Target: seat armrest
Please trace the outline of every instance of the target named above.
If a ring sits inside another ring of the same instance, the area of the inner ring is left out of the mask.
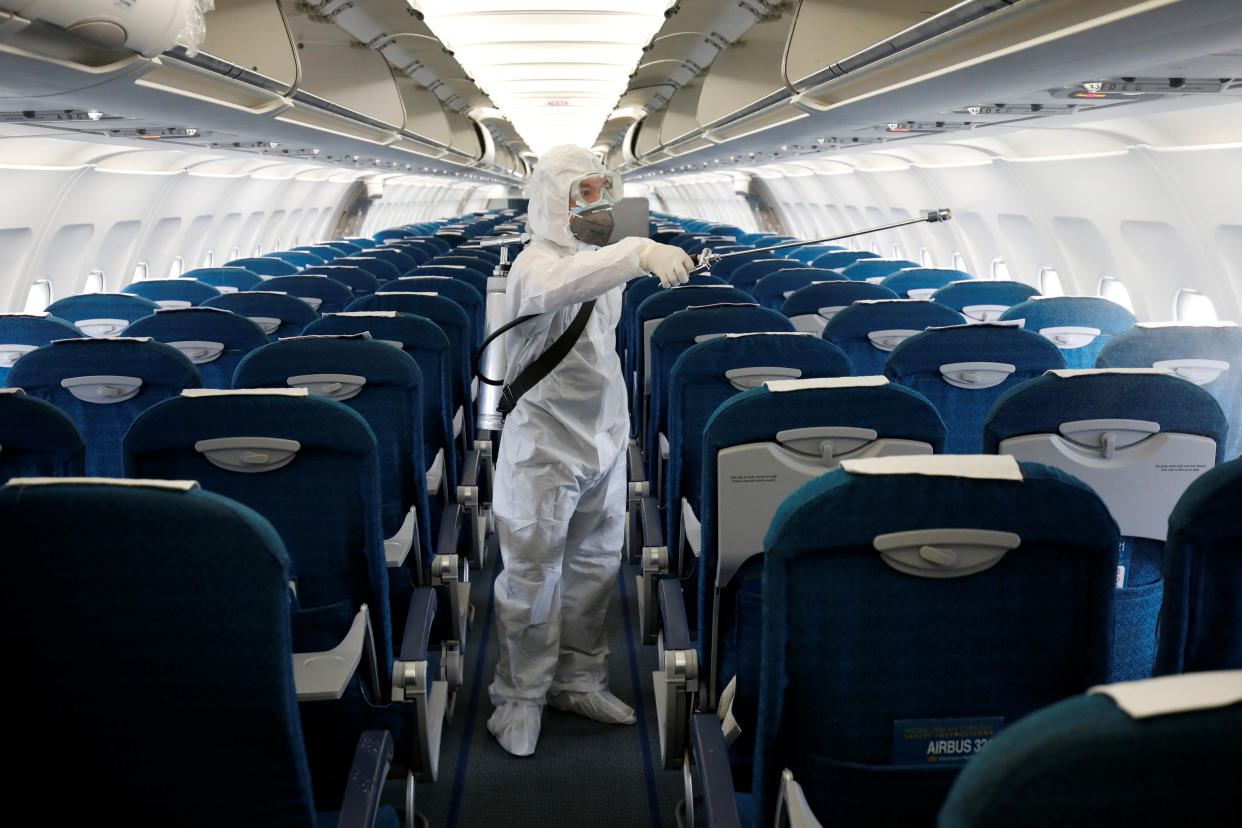
[[[296,653],[292,655],[294,680],[298,701],[339,700],[350,680],[356,672],[368,640],[367,631],[370,619],[365,604],[356,614],[346,635],[338,645],[327,651]]]
[[[690,726],[691,755],[698,774],[702,794],[703,824],[720,828],[740,828],[740,817],[738,813],[730,765],[719,718],[712,714],[696,714],[691,717]]]
[[[664,543],[662,522],[657,501],[654,497],[644,497],[640,504],[640,513],[643,536],[643,547],[664,547]]]
[[[646,478],[641,448],[635,443],[630,443],[627,448],[627,455],[628,477],[629,482],[635,483],[646,482]]]
[[[385,539],[384,544],[387,567],[391,569],[402,567],[410,553],[418,543],[417,528],[417,506],[411,506],[406,515],[400,528],[392,537]]]
[[[672,578],[662,578],[657,585],[662,624],[663,646],[665,650],[689,650],[695,648],[690,635],[684,600],[682,586],[679,580]]]
[[[789,828],[823,828],[812,811],[806,799],[801,785],[796,782],[791,771],[786,769],[782,772],[777,807],[777,817],[779,825],[780,816],[783,812],[787,816]]]
[[[352,762],[337,824],[341,828],[369,828],[375,824],[381,801],[383,785],[392,761],[394,750],[393,738],[389,732],[382,730],[366,730],[360,736]]]
[[[436,455],[426,473],[427,489],[429,496],[441,490],[443,484],[445,463],[444,448],[438,449]]]
[[[436,612],[437,598],[434,590],[428,587],[421,587],[414,590],[406,618],[401,641],[399,657],[401,661],[423,661],[427,659],[432,625]]]
[[[695,558],[701,557],[702,549],[702,528],[701,523],[687,499],[682,498],[681,503],[681,521],[680,519],[682,548],[688,548]]]

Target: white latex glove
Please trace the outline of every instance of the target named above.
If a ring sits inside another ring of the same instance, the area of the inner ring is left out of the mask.
[[[639,261],[640,268],[658,277],[663,288],[686,283],[689,279],[688,271],[694,267],[694,262],[684,250],[676,246],[658,243],[653,241],[641,251]]]

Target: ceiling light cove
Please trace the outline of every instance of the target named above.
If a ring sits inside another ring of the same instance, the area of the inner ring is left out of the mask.
[[[422,14],[427,25],[505,116],[537,155],[556,144],[571,143],[589,147],[616,104],[642,54],[642,48],[657,33],[675,0],[552,0],[526,4],[497,0],[407,0],[410,6]]]

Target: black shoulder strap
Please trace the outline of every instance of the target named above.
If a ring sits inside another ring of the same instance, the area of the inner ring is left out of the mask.
[[[579,311],[566,329],[547,350],[523,370],[512,382],[503,388],[497,408],[502,416],[506,416],[513,410],[521,396],[543,379],[567,356],[582,333],[586,326],[596,300],[590,300],[582,305]]]

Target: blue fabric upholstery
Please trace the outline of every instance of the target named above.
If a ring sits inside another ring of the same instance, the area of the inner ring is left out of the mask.
[[[887,277],[900,270],[920,267],[919,263],[903,259],[892,259],[875,257],[862,260],[858,260],[840,269],[844,277],[852,280],[863,281],[874,278]]]
[[[823,254],[812,261],[812,267],[840,270],[862,259],[880,258],[878,254],[868,251],[839,250]]]
[[[293,296],[260,290],[225,294],[208,300],[203,306],[227,310],[256,322],[264,329],[270,341],[300,334],[304,327],[317,318],[318,314],[309,304]]]
[[[368,246],[360,243],[348,241],[343,239],[323,241],[322,243],[333,247],[342,252],[343,254],[348,255],[361,250]]]
[[[238,267],[247,269],[265,278],[275,276],[296,274],[300,269],[298,266],[277,258],[266,256],[258,256],[235,259],[226,263],[225,267]]]
[[[649,344],[651,351],[650,408],[645,425],[645,452],[653,468],[658,464],[659,452],[658,435],[664,433],[671,438],[668,432],[668,411],[671,387],[670,376],[674,365],[682,354],[702,337],[716,334],[770,332],[793,332],[794,328],[787,318],[774,311],[748,304],[699,307],[677,311],[667,317],[656,327]],[[671,521],[673,512],[666,515]]]
[[[262,275],[241,267],[214,267],[212,268],[202,268],[185,272],[182,277],[192,279],[215,287],[222,292],[253,289],[263,281]]]
[[[909,291],[932,291],[940,289],[957,280],[972,280],[971,275],[961,270],[942,268],[920,267],[911,267],[899,270],[884,277],[880,284],[889,288],[903,298],[930,298],[931,294],[911,296]]]
[[[868,334],[878,331],[922,331],[930,327],[957,325],[964,321],[961,315],[948,308],[925,301],[896,299],[892,300],[856,300],[833,316],[824,327],[821,337],[839,346],[850,357],[856,375],[869,375],[881,373],[893,347],[886,345],[873,343]]]
[[[1107,341],[1096,359],[1096,366],[1102,368],[1138,368],[1153,367],[1165,361],[1210,360],[1227,363],[1218,375],[1200,386],[1213,395],[1223,410],[1230,425],[1230,431],[1224,445],[1224,457],[1229,459],[1238,457],[1242,450],[1242,328],[1232,324],[1147,326],[1141,323]],[[1179,369],[1193,378],[1188,365]],[[1173,370],[1178,371],[1180,366],[1173,364]]]
[[[164,308],[183,307],[186,302],[191,306],[198,305],[210,298],[221,293],[216,287],[192,278],[180,278],[176,279],[157,279],[134,282],[124,288],[123,292],[143,297],[152,301]]]
[[[321,256],[302,250],[289,250],[287,251],[276,251],[266,254],[266,258],[274,258],[279,259],[300,268],[325,264],[326,260]]]
[[[979,324],[934,329],[912,336],[896,346],[885,363],[884,373],[889,379],[920,391],[937,407],[948,429],[947,452],[959,454],[978,453],[983,445],[983,424],[994,403],[1007,391],[1022,382],[1041,375],[1046,371],[1065,367],[1065,361],[1057,347],[1038,334],[1010,326]],[[940,366],[972,362],[995,363],[1014,366],[1014,370],[998,384],[983,388],[961,388],[948,383]],[[944,306],[926,303],[940,309]]]
[[[1067,326],[1096,328],[1101,332],[1082,347],[1061,348],[1069,368],[1092,368],[1100,351],[1110,338],[1132,327],[1136,322],[1134,315],[1119,304],[1098,297],[1076,296],[1056,297],[1036,297],[1012,306],[998,317],[1003,321],[1024,320],[1024,328],[1037,333],[1047,329]]]
[[[1154,673],[1159,674],[1242,668],[1242,548],[1242,518],[1238,509],[1242,499],[1242,460],[1234,459],[1202,474],[1184,493],[1169,519],[1169,534],[1164,551],[1163,570],[1165,582],[1164,598],[1160,613],[1159,641]]]
[[[416,262],[415,266],[422,264],[432,259],[436,251],[424,245],[414,242],[407,242],[407,240],[388,240],[381,247],[395,249]]]
[[[355,298],[375,292],[379,286],[379,280],[369,272],[356,265],[346,264],[342,265],[334,263],[308,268],[300,275],[308,275],[317,274],[329,277],[349,287]]]
[[[320,258],[325,265],[346,254],[342,250],[334,246],[326,244],[313,244],[311,245],[304,245],[291,248],[292,251],[299,251],[314,254]]]
[[[616,329],[617,351],[620,357],[628,393],[632,400],[634,393],[633,382],[633,356],[631,352],[638,335],[637,331],[636,312],[643,300],[663,289],[658,280],[645,275],[634,278],[627,283],[623,291],[621,315]],[[710,285],[727,285],[724,280],[713,275],[700,273],[692,275],[686,284],[695,286]],[[631,423],[632,427],[636,427],[636,423]]]
[[[499,255],[489,256],[490,251],[485,249],[466,251],[455,250],[454,255],[450,255],[437,257],[427,263],[432,266],[455,265],[462,266],[490,276],[494,268],[499,262]]]
[[[795,291],[815,282],[830,281],[837,281],[843,278],[839,272],[818,268],[800,267],[774,271],[763,277],[754,284],[750,291],[763,307],[778,310],[782,307],[786,299]]]
[[[194,365],[177,349],[163,343],[138,339],[84,338],[58,341],[27,354],[11,369],[8,385],[23,388],[27,394],[53,404],[71,418],[80,431],[86,443],[86,473],[91,476],[123,477],[121,449],[122,438],[136,417],[148,407],[180,393],[181,389],[201,387],[201,377]],[[113,402],[106,395],[97,402],[80,399],[68,388],[61,385],[63,380],[87,377],[132,377],[141,381],[134,395],[128,398],[117,396]]]
[[[62,318],[41,314],[0,314],[0,385],[5,385],[10,368],[23,353],[58,339],[81,338],[86,335],[74,325]]]
[[[732,273],[738,268],[749,262],[759,258],[771,258],[773,254],[761,249],[756,249],[742,252],[712,264],[708,272],[712,275],[728,281]]]
[[[1039,295],[1039,291],[1033,287],[1017,281],[972,280],[951,282],[932,294],[931,301],[948,306],[974,321],[994,321],[1002,310],[1031,298]],[[985,310],[965,310],[985,305]]]
[[[46,309],[46,313],[74,324],[86,335],[114,336],[126,326],[116,320],[122,320],[127,324],[154,312],[160,307],[151,300],[126,294],[96,293],[71,296],[52,303]]]
[[[68,416],[50,403],[27,395],[20,389],[8,389],[0,393],[0,485],[14,477],[47,477],[80,476],[84,474],[85,443],[78,428]]]
[[[342,311],[355,297],[349,286],[325,275],[300,273],[292,276],[275,277],[266,281],[261,290],[281,293],[305,300],[317,300],[308,302],[318,314],[337,312]]]
[[[431,463],[440,449],[444,452],[445,473],[450,491],[456,491],[456,466],[453,440],[450,342],[438,325],[425,318],[405,313],[376,311],[326,315],[307,326],[305,335],[344,335],[367,332],[375,339],[400,344],[401,348],[415,360],[422,375],[422,395],[423,414],[422,425],[424,462]]]
[[[749,292],[755,283],[761,278],[771,273],[781,270],[805,267],[805,263],[797,259],[787,258],[768,257],[751,259],[734,269],[729,275],[728,283]]]
[[[930,824],[961,764],[950,763],[894,764],[895,722],[999,716],[1007,726],[1036,709],[1099,684],[1106,674],[1118,531],[1102,502],[1086,487],[1057,469],[1021,463],[1022,481],[833,471],[803,486],[780,506],[766,538],[762,580],[763,652],[753,785],[761,814],[773,813],[775,786],[782,768],[791,768],[816,812],[842,824],[923,825]],[[972,528],[1018,534],[1021,543],[988,569],[961,577],[917,577],[890,568],[872,544],[880,534],[943,528]]]
[[[219,308],[199,307],[192,308],[160,310],[131,324],[123,333],[131,337],[148,337],[178,348],[199,370],[204,387],[222,389],[231,387],[234,370],[243,357],[252,350],[266,344],[269,338],[256,323],[244,317]],[[203,343],[219,343],[224,348],[217,353]]]
[[[341,265],[356,266],[371,274],[381,283],[394,278],[398,278],[401,274],[397,266],[391,263],[375,257],[369,256],[363,251],[358,253],[335,260],[334,264]]]
[[[1188,434],[1209,438],[1216,446],[1215,463],[1221,460],[1221,447],[1228,425],[1211,395],[1189,382],[1167,374],[1090,373],[1076,376],[1045,375],[1014,386],[995,403],[985,422],[983,450],[992,454],[1002,450],[1002,441],[1030,434],[1060,434],[1060,424],[1080,421],[1128,419],[1158,423],[1160,434]],[[1148,502],[1143,518],[1154,518],[1160,527],[1159,535],[1127,521],[1130,503],[1129,483],[1136,487],[1161,487],[1171,502],[1195,473],[1163,471],[1153,477],[1140,475],[1131,461],[1142,464],[1142,455],[1122,451],[1113,465],[1097,452],[1085,455],[1068,449],[1058,454],[1057,466],[1096,485],[1120,525],[1127,557],[1116,600],[1111,682],[1151,677],[1156,648],[1157,624],[1163,586],[1161,579],[1161,549],[1168,513],[1154,514],[1156,503]],[[1189,466],[1193,457],[1183,456],[1181,465]],[[1010,449],[1005,453],[1019,453],[1022,449]],[[1119,503],[1118,490],[1126,494]],[[1107,487],[1111,478],[1116,488]]]
[[[60,767],[68,750],[91,770],[74,780],[74,791],[100,820],[175,825],[315,826],[311,779],[292,677],[287,555],[272,526],[250,509],[213,493],[78,482],[0,489],[0,515],[10,547],[0,561],[7,652],[31,674],[49,676],[62,672],[66,657],[93,677],[91,692],[84,693],[72,682],[45,682],[39,704],[49,715],[14,717],[7,736],[22,747],[23,761],[11,769],[10,782],[51,805],[64,793]],[[6,704],[16,703],[17,687],[5,691]]]
[[[1064,700],[1025,717],[994,739],[963,769],[939,814],[938,828],[983,828],[988,825],[1016,828],[1184,825],[1225,827],[1236,823],[1242,800],[1237,780],[1237,746],[1242,740],[1242,702],[1134,719],[1106,694],[1091,694]],[[1173,698],[1185,692],[1180,685],[1186,677],[1161,690]]]
[[[447,276],[423,276],[405,277],[387,282],[380,287],[380,292],[395,292],[432,293],[454,301],[466,311],[469,322],[472,352],[482,340],[486,326],[484,295],[467,282]]]
[[[790,249],[785,255],[796,260],[800,261],[809,266],[818,258],[826,253],[843,251],[844,248],[834,245],[809,245],[807,246]]]
[[[780,307],[780,312],[790,318],[798,329],[820,335],[828,320],[842,309],[855,301],[870,299],[897,299],[897,295],[887,288],[876,284],[843,280],[829,280],[810,284],[792,291]]]
[[[379,259],[393,265],[397,270],[399,274],[404,274],[417,267],[420,263],[419,258],[411,255],[397,248],[390,246],[380,246],[366,249],[357,255]]]
[[[481,296],[485,296],[487,291],[487,279],[490,271],[481,270],[475,267],[453,264],[440,264],[434,261],[424,265],[421,265],[410,272],[407,276],[427,276],[450,277],[470,284]]]

